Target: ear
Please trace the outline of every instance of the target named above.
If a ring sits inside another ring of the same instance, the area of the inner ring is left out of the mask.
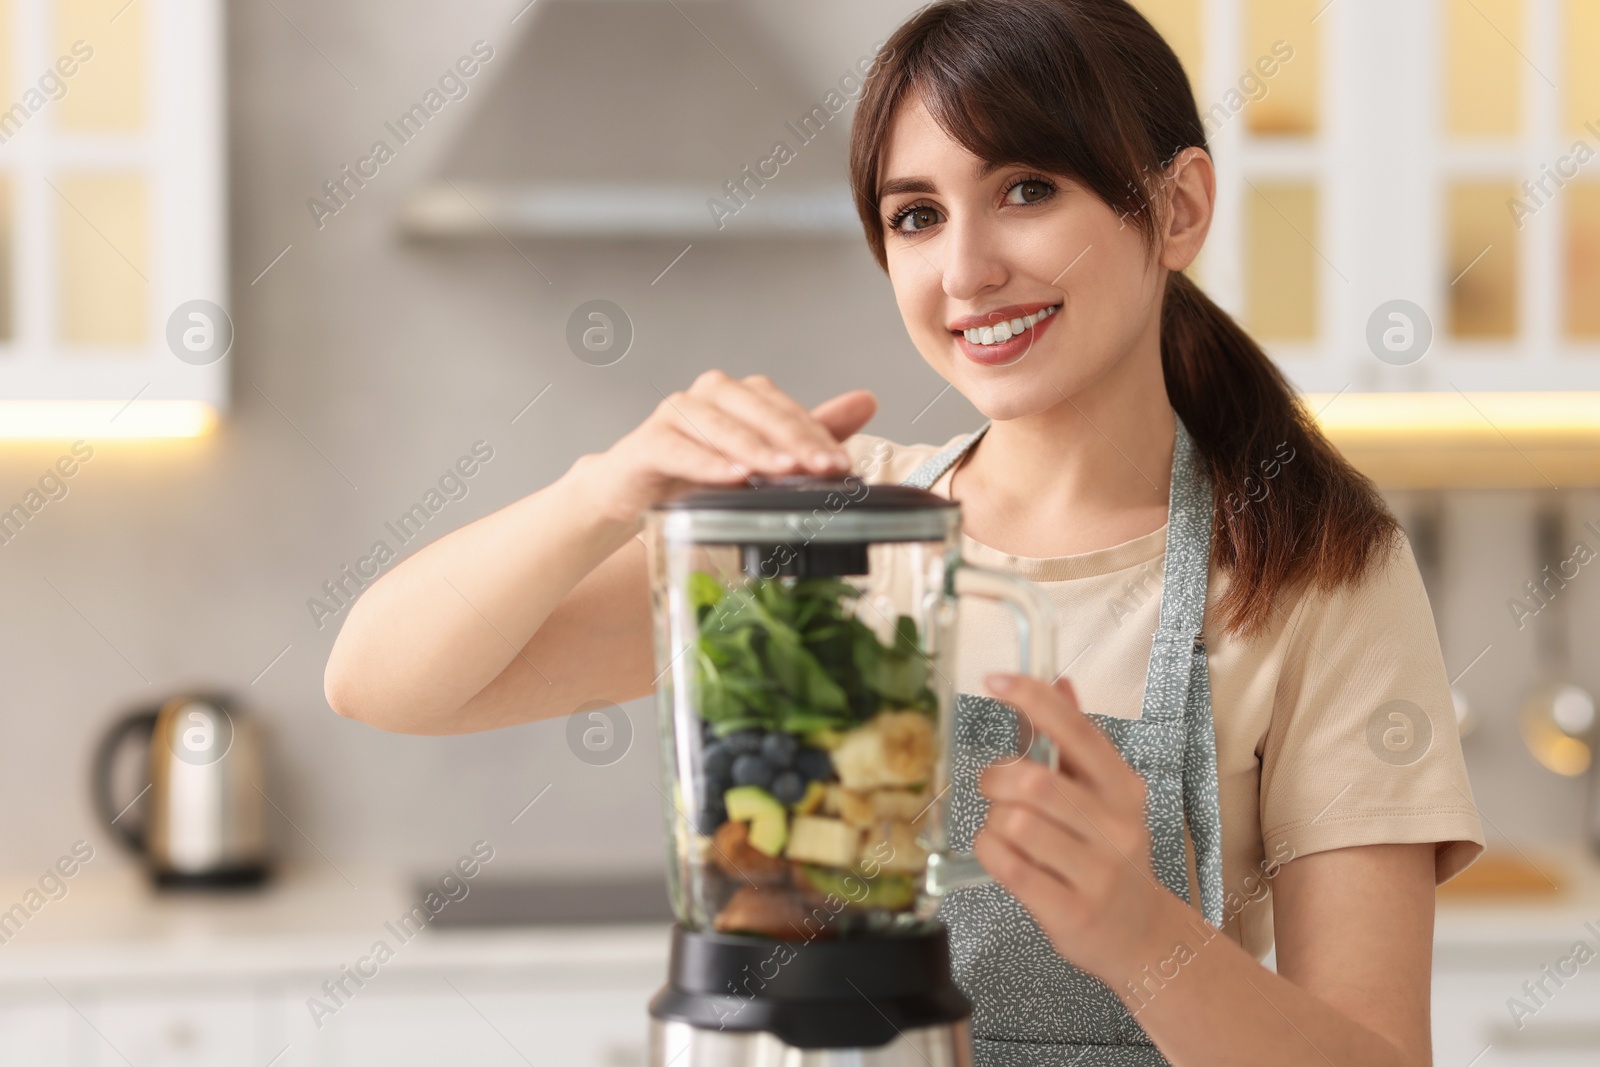
[[[1161,265],[1172,271],[1182,271],[1195,259],[1204,243],[1214,211],[1216,194],[1215,171],[1210,155],[1197,145],[1179,152],[1169,165],[1166,175],[1167,209],[1162,237]]]

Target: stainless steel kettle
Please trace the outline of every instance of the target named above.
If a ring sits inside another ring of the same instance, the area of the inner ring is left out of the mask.
[[[223,696],[186,694],[160,706],[131,713],[109,726],[96,751],[91,779],[96,810],[108,830],[144,859],[156,884],[164,886],[220,887],[257,885],[265,880],[268,865],[264,828],[261,745],[257,723]],[[113,773],[123,748],[144,741],[148,784],[132,798],[114,796]],[[147,793],[142,823],[130,816],[130,808]]]

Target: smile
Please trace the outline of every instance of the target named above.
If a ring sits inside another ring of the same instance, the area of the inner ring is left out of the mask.
[[[987,346],[1003,344],[1032,328],[1035,324],[1049,317],[1059,310],[1060,305],[1054,305],[1039,310],[1031,314],[998,322],[991,326],[970,327],[960,332],[968,342],[976,345]]]

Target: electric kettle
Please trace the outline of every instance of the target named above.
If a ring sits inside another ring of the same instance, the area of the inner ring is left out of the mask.
[[[989,879],[975,858],[950,846],[954,774],[993,758],[954,720],[958,599],[973,594],[1006,603],[1018,624],[1022,672],[1054,680],[1055,610],[1039,588],[1021,577],[968,565],[961,557],[959,505],[918,487],[796,476],[751,479],[752,488],[694,490],[646,512],[669,861],[667,882],[677,918],[667,984],[652,1002],[651,1063],[657,1067],[970,1065],[969,1002],[951,978],[947,932],[935,914],[944,895]],[[1021,739],[1015,757],[1055,764],[1054,746],[1042,735]]]
[[[96,749],[91,776],[95,809],[108,830],[144,860],[156,885],[167,887],[219,887],[260,885],[267,875],[260,737],[255,720],[221,695],[188,695],[126,715],[108,728]],[[118,757],[127,746],[144,742],[147,783],[135,795],[116,797],[112,779]],[[134,820],[130,810],[141,796],[146,798],[142,823]]]

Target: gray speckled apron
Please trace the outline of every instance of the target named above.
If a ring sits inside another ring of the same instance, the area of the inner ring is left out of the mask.
[[[1154,635],[1141,718],[1128,719],[1087,712],[1146,782],[1153,872],[1174,893],[1190,901],[1185,822],[1195,847],[1201,912],[1214,928],[1222,925],[1221,825],[1215,743],[1206,654],[1201,631],[1209,568],[1212,503],[1210,479],[1181,419],[1177,424],[1158,632]],[[1144,1067],[1168,1063],[1108,986],[1063,959],[1017,900],[998,884],[990,884],[956,891],[943,902],[939,915],[950,929],[954,972],[958,983],[974,1004],[973,1030],[976,1067]],[[977,774],[991,761],[1017,753],[1016,716],[997,699],[981,694],[957,693],[950,846],[968,850],[988,808],[976,789]],[[987,422],[969,436],[925,461],[902,484],[928,489],[992,424]]]

